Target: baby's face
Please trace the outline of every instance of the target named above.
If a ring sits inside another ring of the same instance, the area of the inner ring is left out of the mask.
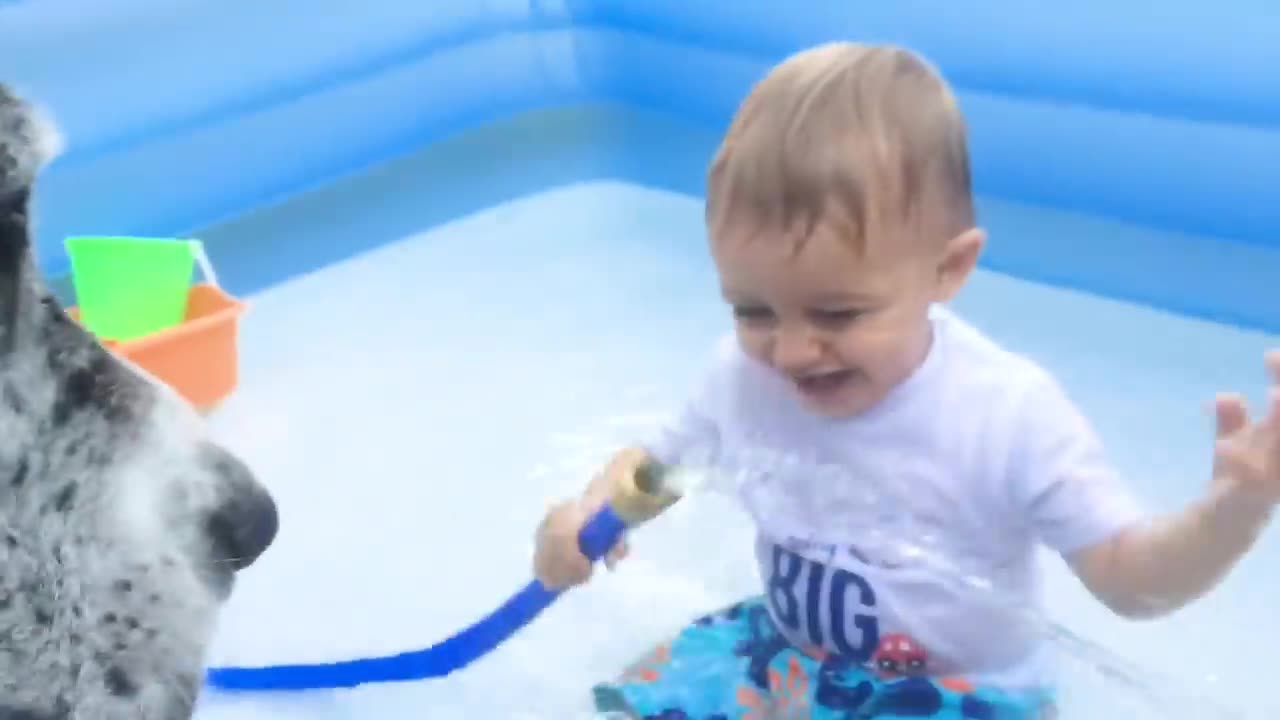
[[[797,253],[792,239],[766,233],[749,234],[722,232],[711,243],[724,297],[733,309],[739,341],[747,354],[786,377],[809,409],[825,416],[844,417],[860,414],[875,405],[920,365],[931,343],[927,309],[943,292],[938,255],[919,251],[893,250],[893,244],[872,242],[861,255],[830,226],[819,225]]]

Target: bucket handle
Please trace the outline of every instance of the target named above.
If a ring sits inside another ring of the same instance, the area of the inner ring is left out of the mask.
[[[210,260],[204,248],[203,242],[199,240],[189,240],[193,256],[196,263],[200,270],[201,274],[208,283],[215,287],[219,287],[216,273]]]

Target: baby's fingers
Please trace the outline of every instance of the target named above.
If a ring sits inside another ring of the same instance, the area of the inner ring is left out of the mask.
[[[1215,398],[1216,433],[1221,438],[1232,436],[1244,428],[1248,423],[1248,411],[1243,397],[1237,394],[1223,393]]]
[[[1274,457],[1280,460],[1280,387],[1273,387],[1269,393],[1268,410],[1262,425],[1262,431],[1264,435],[1264,442]]]
[[[1268,436],[1273,452],[1280,453],[1280,350],[1272,350],[1265,354],[1265,363],[1272,382],[1262,420],[1262,431]]]
[[[626,558],[629,553],[629,545],[624,537],[607,553],[604,559],[605,568],[613,570],[617,563]]]

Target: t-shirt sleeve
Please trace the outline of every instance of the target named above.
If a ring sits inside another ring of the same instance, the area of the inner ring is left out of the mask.
[[[641,446],[660,463],[669,465],[692,462],[694,458],[714,455],[717,438],[716,426],[707,408],[697,394],[687,399],[676,413],[667,418],[641,442]]]
[[[724,402],[723,394],[728,375],[731,371],[730,350],[722,340],[711,359],[698,375],[691,390],[674,413],[662,420],[639,444],[662,464],[690,463],[700,464],[715,457],[719,449],[719,425]]]
[[[1107,455],[1102,439],[1056,380],[1044,375],[1033,382],[1022,399],[1014,428],[1012,462],[1015,502],[1039,539],[1064,557],[1110,537],[1144,518],[1143,508]]]

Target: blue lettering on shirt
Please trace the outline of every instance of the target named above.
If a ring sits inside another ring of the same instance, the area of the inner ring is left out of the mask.
[[[857,663],[865,662],[871,658],[879,643],[879,625],[875,614],[876,598],[873,588],[863,577],[844,569],[814,562],[780,545],[770,543],[771,558],[766,573],[766,590],[767,600],[776,619],[787,630],[809,644],[830,650]]]

